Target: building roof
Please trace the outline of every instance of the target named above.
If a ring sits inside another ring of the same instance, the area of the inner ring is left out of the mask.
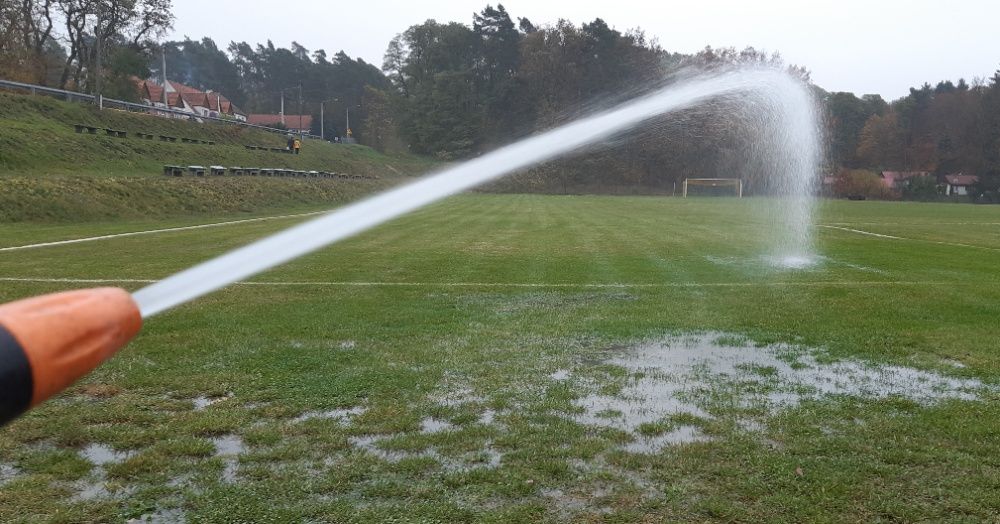
[[[948,184],[954,186],[971,186],[977,183],[979,179],[974,175],[966,175],[961,173],[955,174],[945,175],[945,179]]]
[[[271,126],[280,125],[282,116],[279,114],[252,114],[247,116],[247,122],[251,124],[266,126]],[[284,117],[285,127],[289,129],[299,129],[300,115],[292,115],[286,114]],[[312,115],[301,115],[301,123],[302,129],[307,130],[311,129],[312,123]]]
[[[217,111],[227,114],[245,114],[227,98],[219,93],[210,91],[205,92],[178,82],[168,81],[170,87],[167,94],[169,107],[184,107],[182,101],[193,107],[204,107],[212,111]],[[152,102],[162,102],[164,87],[151,81],[138,80],[143,96]]]

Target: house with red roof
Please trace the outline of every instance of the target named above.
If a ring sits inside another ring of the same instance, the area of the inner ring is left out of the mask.
[[[905,183],[909,178],[930,176],[930,172],[920,171],[901,172],[899,171],[882,171],[880,175],[883,185],[889,189],[895,190],[899,190],[903,189]]]
[[[959,173],[957,174],[945,175],[946,188],[945,189],[945,195],[950,196],[964,196],[969,194],[971,186],[975,185],[979,180],[977,176]]]
[[[246,114],[221,93],[212,91],[204,91],[176,82],[168,81],[165,87],[152,81],[138,81],[140,96],[146,104],[156,107],[164,107],[198,116],[218,118],[230,117],[240,121],[247,121]],[[164,100],[164,90],[166,90],[166,104]]]

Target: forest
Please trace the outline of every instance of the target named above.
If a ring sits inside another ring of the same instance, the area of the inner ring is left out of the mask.
[[[869,198],[938,198],[943,175],[962,173],[979,177],[971,199],[984,202],[1000,200],[1000,70],[990,78],[942,80],[912,88],[907,96],[889,102],[878,95],[828,92],[811,82],[807,66],[785,64],[780,55],[757,50],[707,47],[694,54],[673,53],[639,29],[621,31],[601,18],[578,25],[562,20],[539,23],[512,15],[501,5],[487,5],[466,23],[427,20],[407,28],[387,43],[383,64],[375,65],[341,51],[309,50],[294,42],[287,48],[265,43],[231,42],[221,47],[210,37],[162,42],[173,23],[170,0],[13,0],[0,4],[0,78],[91,92],[101,83],[106,96],[136,99],[133,78],[157,78],[164,57],[170,79],[196,87],[222,92],[248,113],[277,113],[284,93],[287,111],[318,115],[323,105],[327,137],[344,134],[349,111],[354,135],[364,144],[383,150],[405,150],[447,161],[465,159],[603,107],[695,75],[748,66],[783,69],[810,86],[822,110],[821,121],[827,144],[823,175],[837,178],[835,193],[864,193]],[[736,101],[723,101],[646,125],[599,149],[519,175],[498,188],[550,192],[669,192],[685,177],[762,177],[747,154],[753,135],[730,124],[732,114],[742,110]],[[884,170],[927,173],[895,191],[880,190],[877,174]]]

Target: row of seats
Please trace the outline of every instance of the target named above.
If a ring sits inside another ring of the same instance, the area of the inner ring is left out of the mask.
[[[158,136],[160,141],[167,142],[176,142],[179,140],[183,143],[211,145],[215,145],[215,141],[210,141],[187,138],[181,138],[165,135],[156,135],[145,133],[135,133],[139,139],[153,140]],[[108,128],[100,128],[85,124],[74,124],[75,131],[79,134],[85,133],[93,135],[98,134],[98,129],[103,129],[107,136],[113,136],[119,138],[128,138],[127,131]]]
[[[227,168],[223,166],[211,166],[207,167],[195,165],[189,166],[163,165],[163,175],[179,177],[188,174],[195,176],[223,176],[227,174],[234,176],[295,177],[330,178],[352,179],[375,178],[370,177],[322,171],[305,171],[280,168],[233,167]]]
[[[246,149],[254,151],[268,151],[276,153],[282,153],[291,154],[294,152],[292,150],[287,148],[262,146],[249,145],[245,145]]]

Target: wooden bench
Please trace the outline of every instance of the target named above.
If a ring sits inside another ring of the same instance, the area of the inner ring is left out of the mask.
[[[145,133],[137,133],[136,135],[139,139],[152,140],[155,138],[154,135]]]
[[[273,177],[276,174],[274,169],[264,168],[260,171],[261,176],[269,177]]]
[[[163,175],[168,176],[177,176],[175,177],[183,176],[184,170],[181,166],[173,165],[163,165]]]
[[[207,170],[202,166],[192,165],[187,168],[189,172],[197,176],[205,176]]]
[[[97,127],[83,124],[74,124],[75,132],[81,135],[85,130],[89,134],[93,135],[97,135]]]
[[[245,172],[244,168],[240,167],[230,167],[229,170],[230,174],[234,176],[242,176],[246,173]]]
[[[105,128],[106,135],[115,137],[120,138],[127,138],[127,132],[122,130],[118,130],[107,128]]]
[[[177,138],[175,137],[163,135],[159,135],[159,137],[160,141],[167,142],[176,142]]]
[[[226,171],[225,167],[216,165],[217,166],[210,166],[210,174],[214,176],[224,176]]]
[[[251,167],[253,168],[246,168],[246,172],[248,176],[259,176],[260,172],[260,169],[255,167]]]

